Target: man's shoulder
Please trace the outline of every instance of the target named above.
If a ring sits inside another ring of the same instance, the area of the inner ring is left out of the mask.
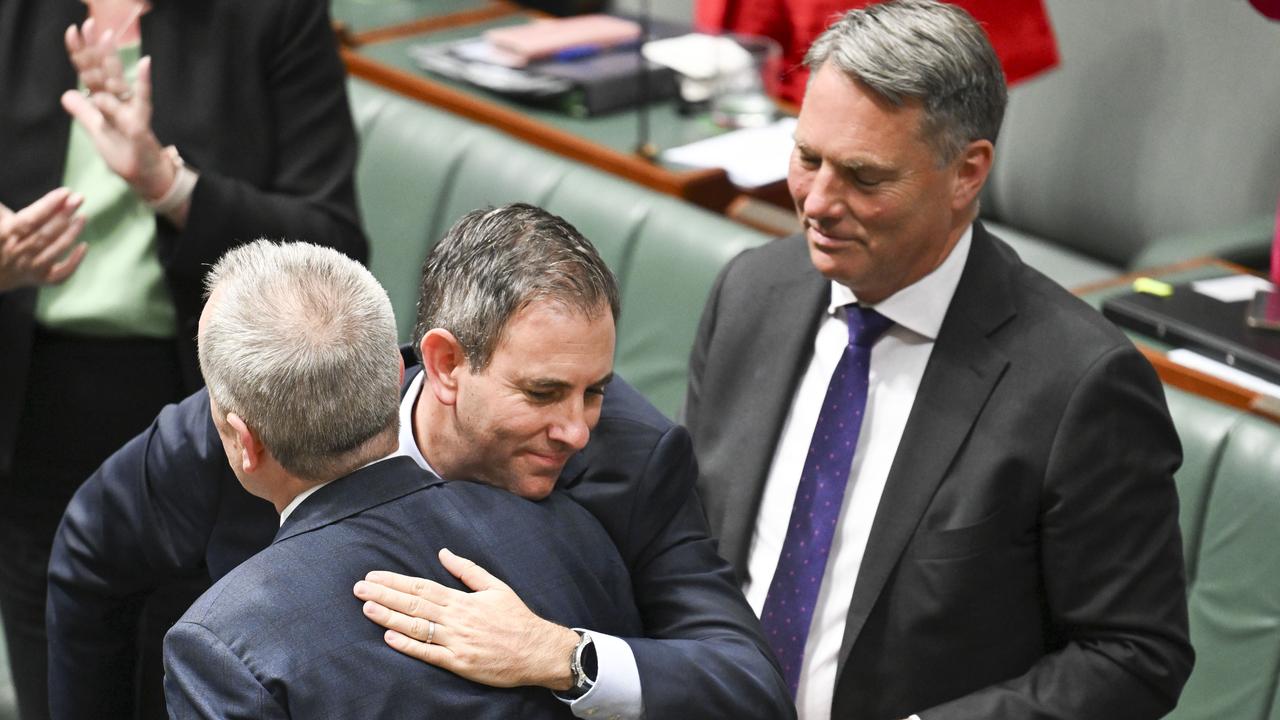
[[[1083,369],[1091,365],[1100,357],[1118,350],[1135,350],[1131,341],[1096,309],[1036,269],[1022,262],[1015,251],[997,237],[987,233],[995,257],[999,257],[1000,267],[992,270],[1004,274],[1016,315],[1008,333],[996,333],[1008,338],[1007,350],[1019,354],[1040,356],[1053,367],[1075,366]]]
[[[809,259],[809,248],[802,233],[778,238],[762,245],[745,250],[730,260],[722,272],[726,280],[773,281],[789,281],[799,279],[811,279],[818,276]]]

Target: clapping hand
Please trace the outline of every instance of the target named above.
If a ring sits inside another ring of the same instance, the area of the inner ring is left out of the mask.
[[[83,243],[73,245],[84,225],[84,217],[74,215],[83,202],[83,197],[65,188],[58,188],[48,193],[25,208],[15,212],[0,203],[0,292],[21,287],[55,284],[62,282],[75,270],[86,252],[87,246]]]
[[[65,36],[67,50],[86,89],[86,93],[70,90],[62,95],[62,105],[89,134],[97,150],[109,168],[128,183],[137,195],[146,201],[154,201],[162,197],[171,186],[177,173],[175,163],[158,141],[151,129],[152,107],[149,56],[138,61],[136,77],[131,87],[124,77],[122,65],[115,51],[112,31],[97,33],[90,18],[81,28],[70,26]]]

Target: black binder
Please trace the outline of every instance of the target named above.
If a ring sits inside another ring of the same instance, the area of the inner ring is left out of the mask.
[[[1250,327],[1246,321],[1248,301],[1227,303],[1195,291],[1189,284],[1175,285],[1173,294],[1167,297],[1135,292],[1112,298],[1104,302],[1102,312],[1118,326],[1158,339],[1171,345],[1192,350],[1274,383],[1280,383],[1280,332]]]

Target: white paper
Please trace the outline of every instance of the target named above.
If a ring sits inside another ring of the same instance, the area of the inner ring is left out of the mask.
[[[752,66],[753,59],[750,53],[730,37],[693,33],[686,35],[647,42],[642,46],[642,53],[646,59],[669,68],[686,77],[698,80],[708,80],[720,75],[738,72]]]
[[[740,187],[755,188],[785,179],[789,158],[794,145],[793,135],[796,123],[795,118],[784,118],[764,127],[740,129],[686,145],[664,150],[661,157],[665,161],[694,167],[713,168],[725,168],[731,182]]]
[[[1280,399],[1280,386],[1251,374],[1186,349],[1173,349],[1168,352],[1166,357],[1172,362],[1227,381],[1252,391]]]
[[[1258,291],[1269,291],[1273,289],[1272,284],[1265,279],[1254,275],[1240,274],[1215,279],[1195,281],[1191,283],[1192,289],[1197,292],[1227,303],[1244,301],[1252,299]]]

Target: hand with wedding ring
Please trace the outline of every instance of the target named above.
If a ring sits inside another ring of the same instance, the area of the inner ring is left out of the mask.
[[[0,202],[0,292],[22,287],[57,284],[69,277],[79,264],[87,249],[86,244],[74,243],[84,225],[85,218],[75,215],[84,198],[66,188],[57,188],[15,213]]]
[[[542,619],[528,609],[511,588],[473,562],[442,548],[438,556],[443,566],[473,592],[459,591],[429,580],[376,570],[354,585],[354,596],[365,601],[363,611],[367,618],[387,629],[383,639],[395,650],[479,683],[493,687],[539,686],[563,692],[573,686],[569,658],[580,637],[573,630]]]

